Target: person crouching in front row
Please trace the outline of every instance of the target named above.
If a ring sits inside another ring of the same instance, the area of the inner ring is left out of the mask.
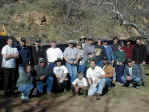
[[[138,88],[141,84],[141,76],[140,72],[141,74],[140,70],[139,70],[137,65],[133,63],[134,62],[130,59],[128,59],[127,62],[127,64],[124,70],[124,74],[121,79],[122,79],[124,86],[128,86],[126,87],[131,86]]]
[[[90,87],[88,91],[88,96],[92,96],[94,95],[98,96],[95,98],[98,100],[100,100],[101,95],[103,94],[103,90],[105,86],[106,81],[105,78],[105,74],[104,70],[100,67],[97,66],[95,60],[91,60],[90,63],[90,67],[87,71],[87,78],[89,83],[89,87]]]
[[[27,64],[24,69],[24,70],[20,76],[19,77],[17,81],[18,92],[19,90],[21,93],[21,99],[24,100],[29,100],[29,96],[31,95],[31,92],[33,88],[32,80],[33,81],[32,73],[32,69],[31,65],[29,65]]]
[[[73,95],[77,95],[75,94],[87,96],[88,88],[88,84],[86,78],[83,77],[83,73],[81,72],[78,73],[78,78],[75,80],[74,81],[72,84],[73,89],[72,87],[72,89]]]
[[[66,67],[67,66],[62,65],[62,60],[61,59],[57,59],[56,64],[56,65],[53,70],[56,80],[56,87],[55,85],[56,92],[62,91],[66,92],[68,87],[67,86],[69,82],[68,77],[67,78],[68,71]]]
[[[35,69],[36,77],[35,75],[36,85],[36,90],[38,90],[39,94],[41,94],[42,95],[44,91],[45,86],[46,88],[47,95],[48,94],[50,94],[52,90],[53,86],[53,76],[51,75],[51,71],[48,66],[47,63],[46,59],[42,58],[39,59],[39,63],[36,67],[35,65]],[[34,94],[35,95],[37,95],[36,91]]]

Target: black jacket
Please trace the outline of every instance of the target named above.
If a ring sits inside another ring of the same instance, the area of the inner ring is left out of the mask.
[[[44,47],[39,46],[38,49],[38,51],[37,51],[35,46],[33,46],[32,49],[32,64],[34,65],[38,65],[39,61],[39,58],[42,58],[40,57],[45,58],[47,56],[44,54],[46,54],[44,49],[42,48]]]
[[[135,64],[140,64],[144,61],[146,60],[147,54],[145,45],[138,45],[138,44],[134,47],[133,52],[133,60],[137,63]]]

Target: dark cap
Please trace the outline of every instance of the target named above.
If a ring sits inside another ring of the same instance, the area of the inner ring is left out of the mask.
[[[74,44],[76,42],[74,40],[70,40],[69,39],[68,44]]]
[[[103,40],[104,43],[109,41],[107,40]]]
[[[114,40],[118,40],[120,39],[116,36],[112,39]]]
[[[92,41],[94,40],[90,37],[87,39]]]
[[[42,41],[40,39],[36,39],[36,41],[34,42],[40,43]]]
[[[44,58],[39,58],[39,63],[46,63],[48,61]]]
[[[20,41],[25,43],[26,42],[25,38],[21,38]]]
[[[63,63],[62,62],[62,61],[59,57],[56,61],[56,63],[59,62]]]

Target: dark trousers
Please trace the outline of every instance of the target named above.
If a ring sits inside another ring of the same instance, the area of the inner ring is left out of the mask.
[[[16,79],[17,73],[15,68],[4,68],[4,82],[3,87],[4,85],[4,91],[5,95],[9,95],[13,93],[16,86]]]
[[[116,75],[116,79],[119,83],[123,83],[121,79],[122,75],[123,77],[124,71],[124,65],[116,65],[115,69]]]

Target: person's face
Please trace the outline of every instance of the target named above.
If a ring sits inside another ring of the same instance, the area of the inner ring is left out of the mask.
[[[35,41],[35,46],[40,46],[40,43],[36,42]]]
[[[132,67],[133,65],[132,61],[131,63],[130,61],[128,64],[129,67]]]
[[[102,44],[101,40],[98,40],[98,46],[101,46]]]
[[[40,65],[40,67],[44,67],[46,64],[47,63],[41,62]]]
[[[105,65],[106,64],[109,62],[106,60],[103,61]]]
[[[80,49],[83,47],[81,45],[77,45],[77,48]]]
[[[57,66],[61,66],[61,62],[57,62],[57,64],[56,62]]]
[[[115,39],[114,42],[114,44],[117,44],[118,43],[118,39]]]
[[[90,45],[94,42],[92,40],[88,40],[88,44]]]
[[[96,64],[95,61],[91,61],[90,64],[91,68],[95,68]]]
[[[26,72],[29,73],[33,70],[32,69],[31,66],[27,66],[26,68]]]
[[[71,44],[70,42],[69,47],[72,48],[73,46],[72,42]]]
[[[11,39],[10,38],[7,42],[8,45],[11,46],[13,45],[13,40]]]
[[[56,46],[56,42],[52,42],[51,45],[51,47],[55,48]]]
[[[81,75],[79,75],[78,78],[80,80],[82,80],[83,76]]]
[[[89,54],[88,57],[91,58],[94,56],[91,54]]]
[[[104,42],[104,45],[108,45],[108,43],[106,42]]]
[[[127,45],[130,45],[132,43],[129,41],[128,40]]]
[[[25,42],[20,41],[20,45],[23,46],[25,46]]]
[[[138,45],[142,44],[142,40],[137,40],[137,44],[140,44]]]

